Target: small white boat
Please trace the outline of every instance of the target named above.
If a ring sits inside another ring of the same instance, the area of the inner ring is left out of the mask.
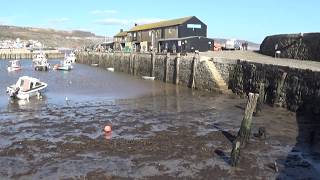
[[[108,68],[107,67],[107,71],[114,72],[114,68],[110,68],[112,67]]]
[[[30,97],[36,96],[40,97],[40,92],[48,86],[46,83],[42,82],[38,79],[27,76],[21,76],[16,83],[8,87],[7,88],[7,93],[10,97],[15,98],[22,100],[29,100]]]
[[[12,64],[8,67],[8,72],[13,72],[14,71],[21,70],[21,68],[22,70],[21,65],[19,60],[15,60],[11,61],[8,61]]]
[[[143,76],[142,75],[142,79],[147,80],[153,80],[151,81],[155,80],[155,77]]]
[[[40,53],[38,54],[37,54],[33,60],[33,65],[36,71],[45,71],[49,70],[50,66],[48,62],[45,54],[44,53]]]
[[[56,70],[61,70],[68,71],[72,69],[73,69],[72,63],[71,60],[66,57],[63,61],[59,64],[54,65],[53,69]]]
[[[91,66],[96,67],[100,66],[97,64],[91,64]]]
[[[72,62],[70,63],[75,63],[76,61],[76,57],[74,53],[72,51],[66,58]]]

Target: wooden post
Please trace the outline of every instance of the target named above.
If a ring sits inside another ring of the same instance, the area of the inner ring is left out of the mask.
[[[132,73],[134,77],[135,75],[136,72],[135,71],[135,66],[136,56],[137,55],[133,54],[132,61]]]
[[[169,76],[168,78],[169,74],[168,69],[169,67],[170,53],[167,53],[165,60],[165,69],[164,78],[164,82],[168,82]]]
[[[175,66],[175,84],[178,85],[179,83],[179,72],[180,58],[181,58],[180,53],[177,53],[176,61]]]
[[[233,148],[231,152],[231,165],[234,167],[236,167],[238,164],[240,156],[240,141],[236,140],[233,143]]]
[[[257,94],[249,93],[249,97],[247,105],[245,110],[244,117],[242,122],[241,127],[239,131],[238,136],[240,138],[240,142],[242,147],[245,146],[248,141],[250,136],[252,123],[252,119],[253,111],[255,110],[259,94]]]
[[[132,62],[132,53],[131,51],[129,58],[129,68],[128,72],[131,76],[132,72],[132,64],[131,66]]]
[[[254,113],[255,116],[259,114],[261,112],[263,104],[264,104],[265,98],[265,87],[264,83],[260,83],[259,90],[259,96],[258,101],[256,107],[256,109]]]
[[[233,143],[233,148],[231,154],[231,165],[233,166],[237,166],[239,160],[240,154],[240,148],[245,146],[247,143],[250,137],[251,132],[252,120],[253,111],[255,110],[259,94],[257,94],[249,93],[249,96],[247,105],[245,110],[244,117],[242,121],[241,126],[236,139]]]
[[[151,68],[150,75],[151,77],[155,77],[154,69],[155,67],[155,52],[152,52],[151,57]]]
[[[197,64],[197,57],[196,54],[193,58],[192,67],[192,76],[191,87],[193,90],[196,86],[195,83],[195,79]]]
[[[274,100],[274,105],[281,106],[280,101],[281,92],[283,88],[284,84],[287,74],[286,72],[283,72],[282,76],[280,80],[279,82],[278,80],[277,86],[276,93],[275,102]]]

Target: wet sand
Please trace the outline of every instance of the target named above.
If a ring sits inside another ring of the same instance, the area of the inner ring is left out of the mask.
[[[116,73],[109,73],[102,69],[80,65],[76,65],[75,70],[67,74],[64,83],[49,86],[44,99],[39,101],[35,99],[28,103],[17,102],[8,100],[1,90],[0,131],[0,179],[181,179],[275,179],[285,171],[284,177],[288,177],[294,172],[301,172],[300,177],[316,178],[319,173],[318,167],[319,159],[312,157],[301,149],[291,150],[296,146],[298,133],[297,118],[296,114],[282,109],[278,109],[265,106],[261,115],[254,118],[253,133],[257,132],[259,127],[265,127],[267,131],[267,139],[261,139],[252,137],[247,148],[242,151],[239,167],[233,168],[229,165],[232,142],[240,126],[246,101],[235,96],[195,91],[181,87],[155,82],[145,81],[122,74]],[[56,71],[38,75],[52,82],[60,82],[65,77]],[[103,126],[112,125],[111,139],[106,138],[103,131]],[[1,75],[1,87],[16,78],[14,74],[9,76],[13,78],[4,79]],[[275,161],[279,162],[279,173],[275,172],[273,165]],[[71,100],[67,102],[63,99],[68,95]],[[290,162],[286,162],[293,152],[292,158]],[[290,165],[294,166],[292,170],[287,170]],[[84,86],[84,81],[92,87]],[[24,73],[35,73],[29,70]],[[94,81],[93,77],[100,79]],[[72,78],[72,83],[67,83]]]

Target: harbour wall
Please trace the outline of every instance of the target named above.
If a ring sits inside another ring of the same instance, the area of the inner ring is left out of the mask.
[[[98,64],[99,67],[105,68],[112,67],[117,71],[127,73],[136,76],[154,76],[156,80],[177,84],[201,90],[214,91],[218,91],[224,93],[228,93],[232,92],[239,95],[244,96],[250,92],[254,92],[259,93],[260,85],[263,82],[265,95],[262,101],[270,105],[283,107],[295,112],[305,112],[320,120],[320,71],[313,71],[306,69],[300,69],[284,66],[249,62],[245,60],[236,60],[216,58],[209,58],[196,55],[181,56],[171,55],[136,54],[124,53],[113,53],[109,54],[93,53],[78,53],[77,58],[79,63],[88,64]]]
[[[218,78],[214,73],[219,71],[211,69],[215,66],[209,59],[202,59],[199,55],[185,56],[170,55],[143,53],[137,53],[133,54],[129,53],[112,53],[108,54],[96,53],[77,53],[77,62],[90,65],[92,64],[96,64],[100,67],[105,68],[113,67],[115,71],[122,72],[136,76],[148,76],[155,77],[156,80],[202,90],[214,91],[213,90],[222,92],[227,91],[227,86],[222,77]]]
[[[280,52],[279,57],[286,58],[305,60],[311,60],[320,62],[320,33],[301,33],[297,34],[282,34],[278,35],[268,36],[264,39],[260,47],[260,53],[271,56],[275,56],[277,50]]]

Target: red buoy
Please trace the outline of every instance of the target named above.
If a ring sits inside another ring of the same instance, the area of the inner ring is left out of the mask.
[[[104,128],[104,132],[109,133],[113,130],[112,129],[110,125],[106,125]]]

